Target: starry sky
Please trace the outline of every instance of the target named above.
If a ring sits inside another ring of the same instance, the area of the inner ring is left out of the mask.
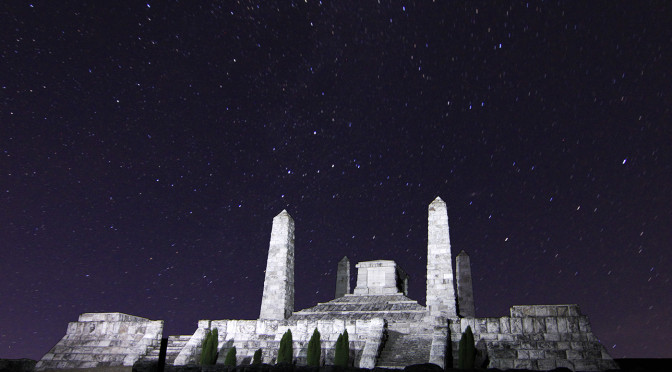
[[[672,331],[672,210],[672,70],[672,8],[668,2],[541,2],[283,1],[143,2],[8,1],[0,9],[0,358],[40,358],[65,334],[67,324],[85,312],[121,312],[165,321],[164,335],[194,333],[199,319],[254,319],[258,317],[272,218],[285,208],[296,221],[296,310],[333,299],[337,263],[345,254],[351,259],[354,284],[355,262],[377,259],[394,259],[410,276],[410,297],[424,304],[428,204],[438,195],[448,204],[453,255],[464,249],[471,257],[477,316],[506,316],[511,305],[577,303],[590,318],[595,333],[614,357],[671,357]]]

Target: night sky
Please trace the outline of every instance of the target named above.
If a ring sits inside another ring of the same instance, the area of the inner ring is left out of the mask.
[[[199,319],[257,319],[259,312],[272,218],[285,208],[296,221],[296,311],[334,298],[337,262],[346,254],[350,259],[354,287],[356,261],[394,259],[410,276],[410,297],[424,304],[428,204],[439,195],[448,205],[453,256],[465,249],[471,258],[477,316],[506,316],[511,305],[576,303],[590,317],[594,332],[614,357],[672,357],[672,68],[672,7],[669,2],[507,2],[263,1],[193,5],[191,1],[149,2],[8,1],[0,9],[0,358],[41,358],[65,333],[67,324],[85,312],[121,312],[165,321],[164,335],[193,334]]]

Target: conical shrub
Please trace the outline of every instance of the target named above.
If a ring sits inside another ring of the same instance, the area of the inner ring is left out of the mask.
[[[335,345],[335,350],[334,365],[343,367],[347,367],[349,363],[349,343],[347,329],[345,332],[339,335]]]
[[[468,326],[464,333],[463,332],[459,344],[459,350],[458,369],[474,369],[475,360],[476,354],[476,350],[474,341],[474,337],[470,326]]]
[[[235,367],[236,365],[236,348],[234,345],[227,353],[224,363],[225,366],[231,366]]]
[[[201,365],[213,365],[216,363],[218,351],[218,329],[214,328],[213,330],[209,330],[206,335],[204,339],[202,344],[201,357],[200,359]]]
[[[292,363],[293,359],[293,343],[292,334],[289,328],[283,335],[281,339],[278,352],[277,363]]]
[[[308,366],[319,367],[320,365],[321,351],[321,347],[320,334],[317,328],[315,328],[314,332],[308,344],[307,357],[307,362]]]
[[[253,356],[253,359],[252,364],[255,365],[260,365],[262,362],[262,349],[257,349],[259,350],[256,350]]]

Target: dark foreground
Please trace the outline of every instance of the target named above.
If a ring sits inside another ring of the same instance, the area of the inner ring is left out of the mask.
[[[205,366],[194,365],[180,366],[165,366],[162,372],[371,372],[372,370],[350,367],[346,368],[331,366],[316,367],[298,366],[289,364],[273,365],[263,364],[261,365],[245,365],[234,367],[227,367],[223,365]],[[615,359],[622,372],[672,372],[672,359]],[[34,372],[36,361],[28,359],[0,359],[0,372]],[[463,370],[449,368],[445,370],[433,364],[420,364],[406,367],[404,372],[466,372]],[[131,372],[161,372],[157,362],[137,363],[132,368],[117,368]],[[473,371],[486,372],[527,371],[528,370],[477,369]],[[550,371],[557,372],[568,372],[571,370],[564,368],[558,368]],[[375,368],[373,372],[399,371],[379,368]],[[81,372],[95,371],[98,369],[86,369]]]

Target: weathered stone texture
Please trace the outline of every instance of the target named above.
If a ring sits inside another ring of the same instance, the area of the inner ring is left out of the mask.
[[[354,320],[361,319],[366,320],[376,318],[383,318],[398,324],[404,324],[409,327],[418,322],[423,322],[427,314],[424,306],[420,305],[415,301],[401,294],[389,295],[353,295],[344,296],[325,303],[320,303],[313,307],[302,310],[294,313],[290,319],[313,319],[311,320],[334,319]]]
[[[432,336],[431,350],[430,351],[429,362],[437,365],[442,368],[451,367],[446,365],[446,353],[450,350],[449,343],[449,336],[450,332],[448,319],[443,318],[435,318],[434,330]]]
[[[493,318],[463,318],[459,320],[459,329],[452,328],[451,338],[453,346],[453,356],[457,356],[457,347],[461,333],[471,326],[477,345],[482,344],[485,352],[491,361],[489,367],[502,369],[515,368],[546,370],[562,367],[574,370],[589,371],[612,369],[619,368],[590,330],[590,325],[587,317],[581,314],[577,305],[531,305],[511,307],[511,317]]]
[[[202,342],[207,331],[217,328],[219,336],[218,348],[219,352],[218,363],[223,363],[228,350],[235,346],[237,353],[237,364],[250,364],[255,350],[262,349],[263,363],[275,364],[280,341],[283,335],[288,329],[292,331],[294,358],[298,365],[305,364],[307,359],[307,346],[315,327],[321,334],[322,358],[325,363],[329,364],[333,363],[335,344],[339,335],[347,329],[350,341],[351,357],[355,365],[370,364],[372,350],[378,350],[381,344],[385,326],[384,319],[377,318],[370,320],[323,320],[315,321],[307,319],[297,320],[266,320],[262,319],[254,320],[223,320],[199,321],[199,327],[175,361],[174,365],[185,365],[195,363],[199,360]]]
[[[120,313],[87,313],[80,315],[78,322],[69,323],[66,334],[36,365],[35,370],[79,368],[92,368],[122,366],[130,366],[156,346],[160,345],[163,327],[163,321],[155,321]]]
[[[284,210],[273,219],[273,223],[269,247],[260,315],[260,319],[274,319],[279,320],[288,318],[294,310],[294,222],[290,215]]]
[[[462,251],[456,256],[456,270],[459,313],[461,317],[475,317],[475,310],[473,288],[470,259],[466,252]]]
[[[337,271],[337,278],[335,296],[334,298],[339,298],[345,295],[350,293],[350,262],[346,255],[344,258],[339,261]]]
[[[371,369],[375,367],[394,368],[429,362],[448,369],[457,358],[459,338],[469,325],[472,329],[478,350],[477,365],[481,368],[486,360],[490,360],[489,368],[547,370],[561,367],[587,371],[619,368],[592,332],[588,317],[581,315],[578,305],[547,305],[513,306],[508,317],[475,318],[471,272],[469,257],[463,251],[457,256],[456,265],[458,299],[455,294],[447,211],[445,203],[438,197],[429,205],[428,228],[427,287],[427,307],[407,297],[408,277],[393,261],[385,260],[358,263],[357,287],[351,295],[348,257],[339,262],[335,299],[294,313],[294,222],[285,210],[274,218],[269,247],[260,318],[255,320],[201,320],[193,335],[168,337],[165,361],[170,367],[192,365],[198,362],[203,341],[208,330],[218,328],[218,363],[222,364],[228,351],[235,346],[239,365],[249,364],[255,351],[261,348],[263,363],[275,363],[282,335],[290,328],[293,335],[294,360],[297,365],[306,365],[308,343],[316,327],[321,334],[323,364],[333,364],[335,341],[347,329],[350,341],[350,359],[353,365]],[[78,322],[69,323],[66,336],[37,364],[36,369],[95,368],[99,370],[131,365],[138,360],[149,362],[158,360],[163,323],[119,313],[89,313],[81,315]]]
[[[357,285],[354,291],[354,295],[391,295],[399,293],[407,296],[408,286],[408,276],[394,261],[388,260],[378,260],[374,261],[359,262],[356,266],[358,268]]]
[[[447,208],[445,203],[439,196],[429,205],[428,212],[428,241],[427,274],[426,304],[430,315],[441,317],[452,318],[457,316],[456,302],[449,231]]]

